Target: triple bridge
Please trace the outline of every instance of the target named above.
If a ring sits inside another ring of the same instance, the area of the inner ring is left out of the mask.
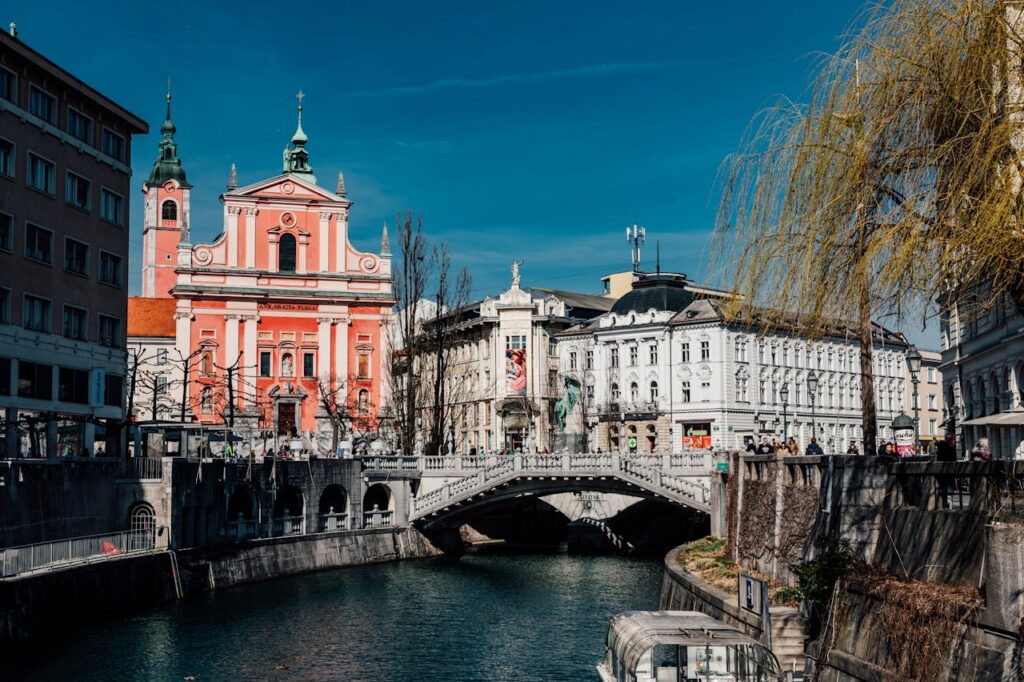
[[[534,497],[566,492],[606,492],[665,501],[703,513],[710,513],[710,475],[713,465],[711,451],[687,451],[679,453],[640,455],[603,454],[578,454],[489,456],[409,457],[366,457],[364,463],[366,472],[419,474],[421,482],[418,493],[410,500],[409,521],[420,526],[455,525],[475,510],[517,498]],[[430,479],[443,479],[442,485],[428,490]]]

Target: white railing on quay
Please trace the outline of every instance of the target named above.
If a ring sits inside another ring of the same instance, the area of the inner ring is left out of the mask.
[[[271,535],[275,537],[280,536],[304,534],[304,517],[300,515],[297,516],[288,516],[276,517],[271,520]]]
[[[162,458],[149,457],[133,457],[124,461],[120,476],[121,479],[142,480],[152,480],[161,479],[163,474],[163,462]]]
[[[164,535],[164,527],[159,532],[155,528],[124,531],[98,535],[78,537],[0,549],[0,577],[9,578],[33,572],[55,570],[77,564],[111,559],[125,555],[151,552],[165,549],[157,546],[157,535]]]
[[[232,540],[239,541],[260,537],[261,525],[259,520],[239,518],[238,520],[226,523],[226,537]]]

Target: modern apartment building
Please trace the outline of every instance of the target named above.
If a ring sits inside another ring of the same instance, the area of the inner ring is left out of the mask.
[[[118,431],[123,418],[127,303],[127,273],[129,241],[130,150],[132,135],[149,131],[146,123],[22,42],[14,30],[0,34],[0,406],[4,422],[0,434],[0,456],[58,456],[116,452],[120,442]]]

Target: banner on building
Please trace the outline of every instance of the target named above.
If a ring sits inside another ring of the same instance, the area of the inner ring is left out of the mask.
[[[505,351],[506,359],[506,393],[509,395],[518,395],[525,396],[527,393],[527,374],[526,355],[527,351],[524,349],[508,349]]]

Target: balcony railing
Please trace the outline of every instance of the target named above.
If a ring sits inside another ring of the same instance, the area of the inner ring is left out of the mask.
[[[134,480],[158,480],[162,478],[163,470],[163,462],[161,458],[149,457],[132,457],[123,462],[120,478]]]
[[[277,537],[277,536],[298,535],[304,533],[304,516],[284,516],[272,519],[271,528],[271,535]]]
[[[394,526],[394,512],[389,510],[378,510],[372,511],[364,512],[364,528],[386,528]]]
[[[342,512],[340,513],[326,513],[321,515],[321,528],[322,532],[344,531],[349,529],[349,518],[347,513]]]

